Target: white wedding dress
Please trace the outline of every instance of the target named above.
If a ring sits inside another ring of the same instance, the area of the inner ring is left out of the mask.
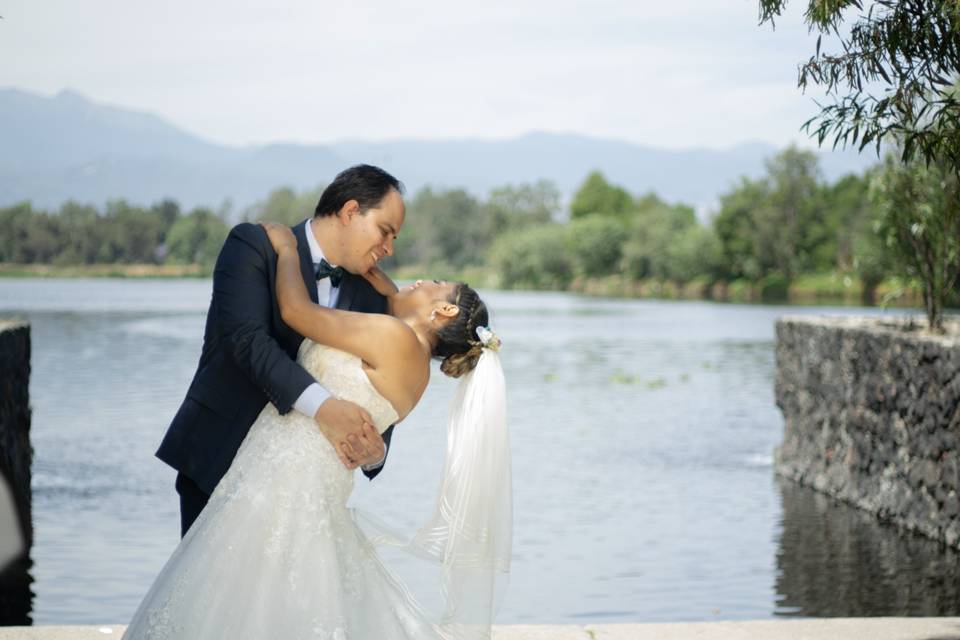
[[[269,403],[250,429],[231,466],[200,515],[167,562],[138,609],[123,637],[167,639],[317,638],[326,640],[438,638],[442,635],[395,577],[386,569],[346,505],[354,483],[354,473],[346,469],[313,421],[295,411],[281,417]],[[305,340],[297,360],[331,393],[368,409],[380,433],[399,418],[390,403],[374,389],[356,356]]]

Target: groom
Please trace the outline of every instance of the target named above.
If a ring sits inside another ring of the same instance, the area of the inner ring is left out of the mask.
[[[361,467],[370,480],[378,474],[386,458],[392,426],[380,437],[367,411],[350,402],[332,397],[294,360],[303,337],[283,323],[277,303],[275,283],[277,256],[261,226],[244,222],[232,229],[218,257],[213,278],[213,289],[199,365],[182,404],[155,455],[178,471],[176,486],[180,499],[182,537],[202,510],[219,481],[226,472],[249,429],[267,402],[273,403],[282,415],[294,409],[315,420],[318,428],[327,437],[348,469]],[[340,173],[322,194],[313,217],[295,226],[302,274],[313,302],[341,309],[378,313],[387,312],[387,302],[363,277],[383,256],[393,254],[393,243],[405,216],[401,182],[380,168],[359,164]]]

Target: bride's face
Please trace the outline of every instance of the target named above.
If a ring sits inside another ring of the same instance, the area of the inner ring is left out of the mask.
[[[414,283],[400,289],[395,296],[395,304],[397,303],[414,315],[429,317],[434,310],[444,305],[448,305],[454,294],[458,285],[454,282],[435,280],[419,280]]]

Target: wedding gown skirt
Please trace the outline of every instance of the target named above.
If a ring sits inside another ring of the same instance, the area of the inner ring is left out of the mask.
[[[402,584],[389,573],[345,505],[353,487],[354,472],[347,470],[313,421],[295,411],[282,416],[268,403],[250,430],[230,468],[213,493],[210,501],[174,552],[139,607],[124,637],[165,639],[318,638],[322,640],[436,638],[441,636],[408,594]],[[391,405],[376,391],[363,371],[359,357],[305,340],[297,360],[331,393],[368,409],[380,433],[399,418]]]

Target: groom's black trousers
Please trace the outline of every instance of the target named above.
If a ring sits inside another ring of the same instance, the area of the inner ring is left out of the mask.
[[[175,487],[180,497],[181,531],[181,537],[183,537],[206,505],[210,496],[205,493],[198,485],[181,473],[178,473],[176,480]]]

